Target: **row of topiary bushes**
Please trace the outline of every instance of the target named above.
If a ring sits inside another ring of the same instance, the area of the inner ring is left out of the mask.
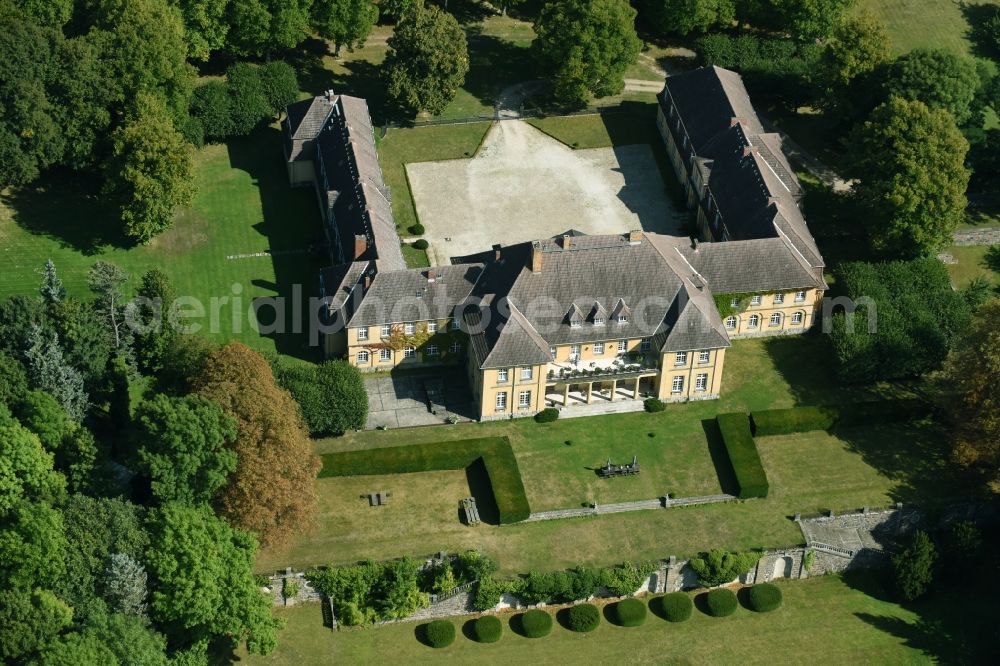
[[[460,470],[481,461],[489,478],[497,506],[499,524],[507,524],[522,521],[530,515],[530,509],[515,456],[506,436],[443,442],[439,442],[331,453],[321,456],[323,464],[319,478],[343,476],[408,473],[447,470]]]
[[[744,413],[730,413],[717,416],[717,423],[739,488],[738,497],[742,499],[767,497],[769,484],[752,435],[749,416]]]
[[[754,436],[765,436],[790,434],[815,430],[829,430],[837,426],[849,426],[906,421],[924,417],[930,412],[930,405],[918,399],[894,399],[822,407],[808,406],[772,410],[756,411],[751,414],[752,432]]]
[[[651,599],[648,606],[658,615],[667,621],[677,623],[687,621],[693,614],[694,604],[690,595],[683,592],[673,592]],[[593,631],[601,624],[601,611],[594,603],[579,603],[560,612],[564,626],[573,632],[588,633]],[[622,627],[638,627],[645,623],[647,616],[647,604],[637,598],[628,598],[609,606],[609,620]],[[540,638],[551,634],[553,623],[552,614],[539,609],[531,609],[514,617],[511,624],[527,638]],[[769,582],[747,588],[746,603],[751,610],[758,612],[770,612],[780,607],[782,600],[781,589]],[[725,617],[734,614],[738,606],[737,595],[729,588],[717,588],[705,594],[705,612],[714,617]],[[433,648],[445,648],[453,643],[457,632],[451,620],[439,619],[424,625],[423,640]],[[471,638],[480,643],[495,643],[503,636],[503,623],[498,617],[488,614],[471,622]]]

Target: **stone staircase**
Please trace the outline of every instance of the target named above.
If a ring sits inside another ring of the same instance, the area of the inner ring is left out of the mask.
[[[473,603],[474,597],[471,592],[465,592],[450,597],[419,610],[404,619],[406,621],[419,621],[466,614],[474,611]]]

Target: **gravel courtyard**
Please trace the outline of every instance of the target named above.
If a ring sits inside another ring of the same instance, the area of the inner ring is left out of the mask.
[[[406,169],[419,218],[425,229],[435,263],[446,264],[450,258],[488,250],[495,243],[507,244],[553,236],[573,228],[589,234],[619,233],[635,228],[675,235],[686,217],[672,206],[650,146],[643,144],[575,151],[523,121],[511,120],[494,124],[474,158],[406,164]]]

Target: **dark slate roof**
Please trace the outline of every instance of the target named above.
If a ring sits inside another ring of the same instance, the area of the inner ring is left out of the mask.
[[[352,327],[377,325],[391,323],[423,321],[451,317],[454,310],[468,298],[483,271],[483,264],[463,264],[432,268],[377,272],[355,313],[349,318],[348,325]]]
[[[311,99],[302,100],[289,105],[286,110],[290,134],[293,139],[314,139],[318,136],[331,112],[334,105],[325,96],[318,96]]]
[[[734,72],[714,66],[693,70],[667,77],[666,89],[676,105],[695,151],[698,155],[706,155],[705,146],[722,131],[728,128],[734,118],[744,121],[750,134],[762,134],[764,130],[751,102],[740,75]]]
[[[508,307],[509,313],[503,320],[487,326],[483,326],[483,319],[488,311],[495,317],[498,310],[486,308],[467,313],[464,319],[469,331],[474,356],[480,368],[500,368],[521,365],[535,365],[550,362],[549,344],[537,332],[514,304],[510,303]]]
[[[820,273],[810,268],[798,255],[795,249],[788,240],[781,237],[734,242],[700,243],[695,250],[689,243],[668,239],[664,245],[671,245],[688,263],[693,270],[705,280],[715,294],[747,293],[814,288],[827,288]]]
[[[704,284],[700,287],[693,282],[688,281],[681,295],[675,300],[667,314],[661,336],[656,339],[658,349],[662,352],[677,351],[689,351],[705,349],[730,347],[730,342],[724,331],[722,322],[715,304]]]

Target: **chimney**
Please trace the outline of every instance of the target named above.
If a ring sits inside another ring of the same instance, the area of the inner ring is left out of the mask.
[[[691,247],[696,254],[699,250],[699,242],[697,238],[692,238],[691,243]]]
[[[334,103],[336,97],[334,91],[331,89],[325,91],[325,96],[326,100],[330,103]]]
[[[642,230],[631,230],[628,234],[628,239],[629,243],[634,245],[640,243],[643,237],[643,233]]]
[[[367,236],[360,234],[355,236],[354,249],[354,258],[357,259],[361,257],[367,250]]]
[[[428,283],[434,283],[436,280],[436,270],[433,268],[429,268],[426,273]]]
[[[502,256],[501,252],[502,246],[498,244],[493,245],[494,257],[494,261],[498,264],[501,260]]]
[[[540,242],[535,240],[532,244],[531,269],[533,273],[537,273],[541,271],[542,265],[543,254]]]
[[[742,154],[744,158],[749,157],[754,151],[752,147],[750,146],[746,146],[743,148],[743,152]]]
[[[561,240],[561,247],[565,250],[570,249],[571,238],[569,234],[563,234]]]
[[[363,288],[364,292],[367,292],[371,285],[371,274],[366,272],[364,276]]]

